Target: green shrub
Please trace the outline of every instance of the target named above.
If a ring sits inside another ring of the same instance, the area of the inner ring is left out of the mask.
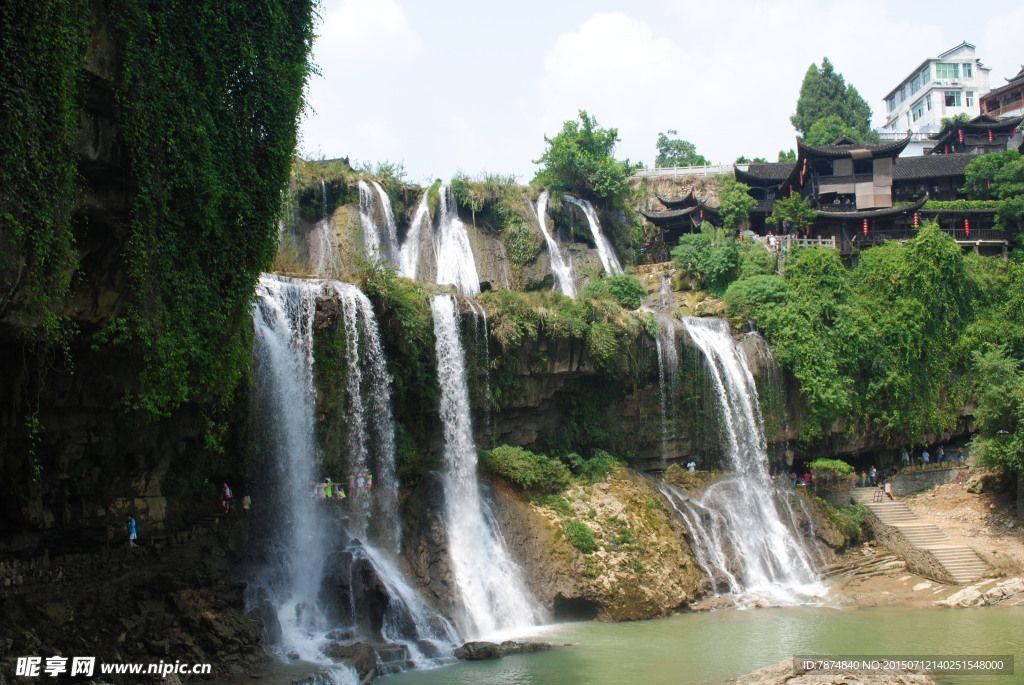
[[[717,294],[724,292],[730,282],[738,276],[740,257],[734,240],[722,231],[705,222],[700,233],[683,235],[680,239],[678,246],[672,250],[673,260],[677,267],[693,276],[701,288],[706,288]]]
[[[819,487],[826,489],[839,491],[848,490],[855,485],[856,477],[853,467],[846,462],[838,459],[819,458],[812,461],[807,465]]]
[[[577,456],[575,460],[574,467],[578,475],[582,478],[590,482],[599,482],[604,480],[622,463],[618,458],[604,450],[596,450],[589,459],[583,460]]]
[[[570,474],[566,466],[558,460],[517,447],[502,445],[484,453],[483,462],[488,470],[512,485],[524,490],[535,490],[551,492],[560,492],[568,486],[570,481]]]
[[[562,522],[563,528],[567,537],[571,544],[584,554],[590,554],[597,550],[597,544],[593,533],[588,526],[577,520],[573,519]]]
[[[758,275],[748,278],[744,278],[729,285],[723,297],[726,305],[727,314],[731,317],[739,317],[751,319],[757,322],[757,314],[765,312],[768,307],[783,304],[786,300],[788,293],[788,286],[784,280],[774,275]]]
[[[752,240],[744,240],[739,243],[738,247],[740,263],[739,268],[739,279],[745,279],[761,275],[770,275],[775,273],[777,264],[777,254],[769,251],[760,242]]]
[[[639,308],[647,294],[646,288],[637,277],[630,275],[618,275],[592,280],[581,290],[580,295],[586,297],[613,299],[625,308],[632,310]]]
[[[837,526],[847,539],[847,544],[853,544],[858,542],[863,538],[864,532],[863,527],[870,510],[864,504],[856,504],[840,509],[835,507],[825,500],[818,500],[822,505],[829,519]]]
[[[563,497],[555,494],[538,496],[534,498],[533,502],[540,506],[545,506],[551,509],[563,517],[567,517],[573,515],[573,510],[569,502]]]

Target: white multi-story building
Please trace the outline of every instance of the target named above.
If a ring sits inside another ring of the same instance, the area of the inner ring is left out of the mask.
[[[975,46],[966,41],[934,58],[927,58],[885,97],[886,115],[884,129],[893,132],[927,133],[936,132],[942,119],[964,113],[973,118],[980,114],[980,97],[989,91],[989,68],[984,66],[975,55]]]

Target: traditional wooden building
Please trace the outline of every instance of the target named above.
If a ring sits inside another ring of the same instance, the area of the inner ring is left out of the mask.
[[[789,232],[788,227],[773,228],[764,224],[777,199],[795,194],[805,197],[818,214],[808,233],[811,237],[833,239],[840,250],[850,254],[863,247],[891,239],[905,239],[912,237],[914,229],[925,219],[935,220],[959,242],[979,246],[990,241],[1000,249],[1006,249],[1006,234],[992,231],[993,209],[924,210],[927,200],[961,200],[966,166],[979,155],[973,151],[899,158],[909,139],[879,144],[862,144],[847,137],[825,146],[810,146],[797,139],[797,163],[753,164],[736,167],[736,178],[750,187],[749,193],[759,202],[751,215],[752,230],[762,235],[769,230],[784,234]]]
[[[698,198],[692,191],[687,195],[671,198],[655,195],[666,209],[659,211],[640,211],[643,216],[661,229],[664,242],[668,244],[676,242],[682,234],[692,232],[704,222],[708,222],[716,226],[721,226],[721,221],[718,209],[707,205],[708,198]]]
[[[929,155],[962,153],[983,154],[1006,151],[1010,146],[1010,142],[1024,117],[1018,116],[999,119],[987,114],[982,114],[969,121],[955,121],[947,122],[940,132],[928,136],[935,142],[932,148],[924,153]]]
[[[1007,84],[989,91],[981,97],[981,111],[993,117],[1003,117],[1024,114],[1024,66],[1015,77],[1007,80]]]

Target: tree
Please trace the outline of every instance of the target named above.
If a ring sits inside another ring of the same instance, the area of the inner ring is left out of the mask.
[[[976,390],[978,402],[974,415],[979,434],[974,438],[973,447],[981,462],[987,465],[1001,465],[1020,470],[1024,468],[1024,372],[1019,361],[1009,356],[1004,348],[996,348],[983,353],[976,353],[974,363],[977,376]]]
[[[787,152],[787,151],[780,150],[778,154],[778,162],[796,162],[796,155],[795,150],[791,149]]]
[[[734,164],[755,163],[767,163],[767,159],[762,157],[756,157],[752,159],[748,158],[742,154],[735,160]]]
[[[636,167],[627,160],[619,161],[612,156],[618,139],[617,128],[601,129],[595,117],[590,116],[585,110],[579,110],[579,121],[571,120],[564,122],[562,131],[553,138],[544,138],[548,146],[539,160],[533,162],[544,165],[536,174],[534,182],[551,189],[571,193],[588,200],[601,199],[616,207],[621,207],[629,191],[627,179]]]
[[[777,200],[774,204],[772,214],[767,217],[766,221],[774,226],[787,225],[792,232],[797,233],[803,232],[810,227],[817,215],[816,211],[811,208],[807,199],[797,193],[789,197]]]
[[[670,139],[669,135],[676,136],[679,132],[670,129],[665,133],[659,132],[656,146],[658,153],[655,163],[655,167],[701,166],[711,164],[706,158],[696,153],[695,145],[687,141],[678,138]]]
[[[836,72],[829,59],[825,56],[820,69],[814,63],[810,66],[803,80],[795,114],[790,118],[794,128],[804,136],[808,135],[815,122],[835,114],[849,127],[859,132],[863,141],[870,142],[877,142],[877,137],[870,125],[871,109],[854,86],[846,84],[842,75]]]
[[[995,226],[1005,228],[1015,226],[1024,221],[1024,158],[1016,149],[1000,153],[992,153],[980,156],[970,162],[965,171],[965,183],[961,190],[971,199],[981,199],[994,198],[1000,201],[995,218]]]
[[[756,207],[757,201],[748,194],[749,186],[737,181],[732,174],[722,175],[719,190],[719,198],[720,202],[719,213],[723,222],[723,228],[729,233],[735,235],[742,224],[748,220],[750,212]]]
[[[808,145],[827,145],[845,136],[859,142],[863,141],[863,135],[857,130],[849,126],[837,115],[829,115],[815,122],[805,136],[804,142]]]

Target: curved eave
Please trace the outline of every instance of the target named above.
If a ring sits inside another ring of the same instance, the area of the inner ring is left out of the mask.
[[[817,214],[819,218],[858,221],[864,219],[884,218],[883,217],[904,215],[916,212],[921,209],[928,199],[926,195],[926,197],[914,204],[860,211],[832,212],[821,210],[817,210]]]
[[[780,183],[787,179],[791,174],[796,165],[795,163],[779,163],[782,164],[792,164],[792,166],[784,176],[767,177],[754,174],[748,171],[745,171],[734,165],[734,173],[736,180],[752,187],[765,188],[778,187]]]
[[[873,158],[892,156],[897,156],[902,153],[911,140],[910,133],[904,139],[884,144],[862,144],[855,146],[808,146],[801,138],[797,138],[798,154],[798,164],[800,158],[816,158],[839,159],[851,157],[851,152],[858,150],[867,150]]]
[[[1024,116],[1016,116],[996,120],[990,117],[985,121],[979,121],[980,117],[974,120],[964,122],[960,122],[960,126],[954,125],[948,127],[937,133],[928,136],[931,140],[940,141],[954,134],[955,130],[962,127],[965,132],[995,130],[1004,128],[1008,128],[1010,133],[1024,121]]]
[[[695,206],[702,201],[697,199],[691,194],[673,198],[664,197],[657,193],[654,194],[660,202],[667,208],[682,208]]]

